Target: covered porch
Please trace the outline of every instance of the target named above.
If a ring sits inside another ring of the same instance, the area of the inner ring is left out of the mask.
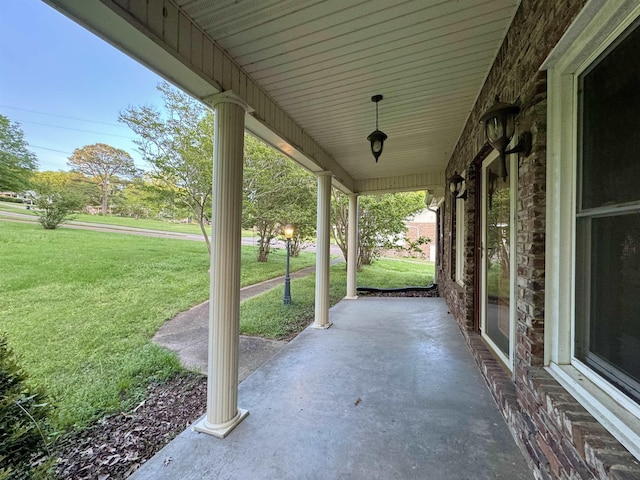
[[[134,474],[133,479],[189,479],[212,478],[246,479],[269,478],[436,479],[517,479],[532,478],[525,459],[516,445],[443,299],[437,298],[361,298],[355,301],[345,299],[330,310],[331,329],[325,330],[308,328],[239,386],[239,403],[251,406],[251,413],[223,442],[189,428]]]

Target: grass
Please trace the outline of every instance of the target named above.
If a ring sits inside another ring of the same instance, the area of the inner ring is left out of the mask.
[[[141,236],[68,229],[46,231],[36,225],[0,221],[0,289],[2,296],[0,307],[0,331],[8,332],[10,345],[19,357],[20,364],[28,372],[31,382],[44,387],[58,407],[53,423],[59,429],[83,426],[105,413],[125,409],[139,399],[148,381],[165,379],[180,368],[175,355],[151,343],[150,339],[165,320],[207,299],[209,294],[208,259],[203,243]],[[275,250],[267,264],[257,264],[254,247],[243,247],[242,284],[246,285],[282,274],[286,257],[282,250]],[[293,270],[314,263],[314,255],[306,253],[292,260]]]
[[[315,275],[291,281],[292,305],[282,305],[283,287],[273,289],[260,296],[247,300],[241,304],[241,333],[247,335],[255,335],[278,339],[290,337],[304,328],[313,320],[315,307],[314,299],[315,293]],[[361,272],[358,272],[358,285],[385,288],[422,285],[428,285],[433,279],[434,263],[390,259],[380,259],[370,266],[364,266]],[[330,296],[330,304],[334,305],[343,298],[346,290],[346,272],[344,263],[331,267]]]
[[[105,215],[107,216],[84,214],[74,214],[73,221],[86,223],[103,224],[125,227],[164,231],[171,232],[194,234],[201,234],[200,227],[195,223],[190,224],[184,223],[177,223],[153,219],[137,219],[129,217],[122,217],[114,215]],[[5,211],[25,214],[35,216],[34,210],[26,210],[25,205],[0,201],[0,212]],[[250,230],[243,231],[242,236],[253,238],[257,234]]]

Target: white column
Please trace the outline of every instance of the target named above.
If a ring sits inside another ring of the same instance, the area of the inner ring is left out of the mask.
[[[313,328],[318,328],[325,329],[330,327],[329,318],[329,285],[330,263],[330,213],[331,191],[331,172],[322,172],[318,174],[317,230],[316,265],[315,316]]]
[[[238,381],[240,278],[243,156],[244,140],[244,118],[247,107],[232,94],[226,92],[208,99],[215,110],[212,209],[209,327],[207,414],[196,426],[194,430],[223,438],[245,418],[249,411],[238,408]]]
[[[349,212],[347,232],[348,237],[347,242],[347,249],[348,253],[347,264],[347,294],[346,299],[357,299],[357,269],[358,247],[358,195],[349,195]]]

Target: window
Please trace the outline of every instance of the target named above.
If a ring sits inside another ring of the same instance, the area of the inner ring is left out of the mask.
[[[546,253],[545,360],[552,375],[636,457],[640,459],[640,294],[640,190],[637,186],[640,176],[639,150],[640,94],[635,86],[640,75],[640,6],[636,0],[614,2],[589,2],[542,67],[548,70],[547,248]]]
[[[451,244],[451,278],[457,283],[462,286],[464,285],[464,269],[465,247],[465,236],[466,232],[465,217],[466,184],[463,183],[463,187],[458,196],[452,202]],[[466,172],[462,172],[463,178]]]
[[[575,356],[634,400],[640,403],[640,274],[640,162],[638,156],[640,141],[637,130],[640,119],[640,90],[636,87],[640,74],[640,60],[635,52],[640,51],[640,27],[634,24],[578,77],[578,170],[576,208],[576,315]]]
[[[465,245],[465,236],[466,232],[465,217],[465,200],[462,198],[456,198],[455,210],[456,212],[455,216],[456,220],[455,229],[455,241],[456,245],[455,248],[455,277],[454,279],[458,284],[463,285],[464,269]]]

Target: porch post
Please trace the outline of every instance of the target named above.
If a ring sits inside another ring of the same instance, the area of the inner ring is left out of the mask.
[[[215,110],[212,209],[209,324],[207,413],[205,417],[197,423],[194,430],[223,438],[248,414],[247,410],[238,409],[238,388],[239,327],[242,189],[244,132],[244,118],[247,106],[228,91],[208,99]]]
[[[348,253],[347,264],[347,299],[357,299],[357,273],[358,243],[358,195],[349,195],[349,212],[347,233],[348,237],[347,241],[348,245],[347,249]]]
[[[329,283],[330,261],[330,213],[331,191],[331,172],[322,172],[317,174],[318,182],[317,225],[316,268],[315,313],[315,320],[312,328],[326,329],[330,327],[329,318]]]

